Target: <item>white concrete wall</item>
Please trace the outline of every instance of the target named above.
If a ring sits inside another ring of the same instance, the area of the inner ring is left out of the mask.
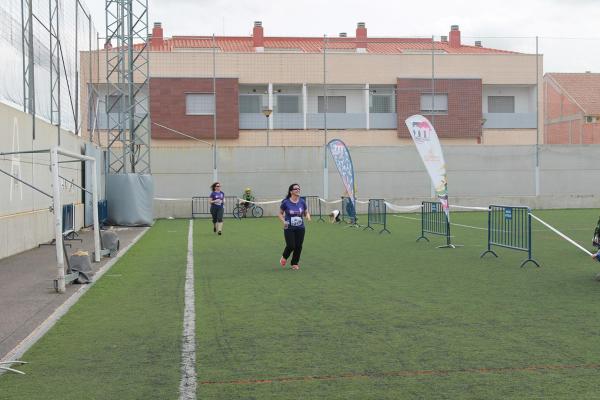
[[[596,207],[600,198],[600,188],[593,183],[600,181],[600,167],[597,162],[598,146],[540,146],[540,196],[535,197],[535,146],[449,146],[443,148],[448,170],[449,192],[452,204],[486,206],[493,203],[521,204],[536,208]],[[227,195],[239,195],[247,185],[253,189],[258,200],[271,200],[282,198],[290,184],[296,182],[300,184],[304,195],[323,195],[323,149],[318,147],[256,147],[252,148],[221,148],[218,154],[219,178]],[[390,147],[350,147],[355,170],[358,198],[383,198],[397,204],[416,204],[431,197],[429,178],[414,146]],[[212,157],[209,149],[187,147],[153,148],[152,155],[156,198],[181,198],[183,200],[155,201],[157,217],[173,216],[188,217],[191,211],[190,198],[194,196],[207,196],[212,179]],[[344,192],[335,168],[329,157],[329,199],[336,199]],[[269,206],[266,211],[273,214],[276,210],[276,206]]]
[[[53,223],[53,215],[49,209],[52,203],[51,199],[0,172],[0,258],[27,250],[54,238]],[[36,136],[34,141],[32,134],[32,120],[31,116],[0,102],[0,126],[5,127],[0,138],[0,152],[6,152],[48,149],[58,143],[58,128],[40,120],[36,120]],[[47,193],[52,195],[51,178],[48,152],[37,154],[28,154],[0,156],[0,169],[18,177]],[[70,183],[82,186],[81,162],[60,164],[60,175],[70,181],[61,180],[61,195],[63,204],[74,203],[76,207],[75,220],[76,228],[80,228],[83,223],[83,208],[81,190]],[[81,153],[83,141],[72,133],[61,130],[61,147],[70,151]]]

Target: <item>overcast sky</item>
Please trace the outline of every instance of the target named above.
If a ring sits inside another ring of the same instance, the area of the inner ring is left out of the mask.
[[[148,0],[150,27],[155,20],[162,22],[165,36],[182,35],[210,35],[247,36],[251,34],[254,21],[262,21],[266,36],[336,36],[342,31],[353,37],[357,22],[365,22],[370,37],[426,37],[448,35],[451,24],[459,25],[464,44],[472,44],[476,40],[481,40],[484,46],[535,53],[535,36],[539,36],[539,51],[544,54],[544,72],[583,72],[587,70],[600,73],[600,33],[597,28],[600,24],[600,0],[507,0],[493,2],[469,0],[434,0],[414,2],[391,0],[294,0]],[[104,0],[85,0],[101,36],[105,34]]]

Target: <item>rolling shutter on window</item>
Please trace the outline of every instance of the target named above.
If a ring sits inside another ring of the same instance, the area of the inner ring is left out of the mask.
[[[488,113],[515,113],[515,96],[488,96]]]
[[[186,94],[186,115],[214,115],[214,98],[212,94]]]
[[[346,96],[327,96],[327,113],[346,113]],[[318,96],[318,113],[325,113],[325,96]]]

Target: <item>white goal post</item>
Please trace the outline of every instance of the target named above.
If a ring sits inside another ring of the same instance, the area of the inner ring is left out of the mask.
[[[66,289],[65,276],[65,265],[63,245],[62,218],[62,207],[60,194],[60,190],[59,155],[91,163],[92,176],[91,189],[83,188],[92,192],[93,211],[94,241],[94,261],[99,263],[101,254],[100,243],[100,231],[98,209],[98,193],[97,170],[98,166],[95,158],[79,154],[55,146],[50,149],[50,156],[52,179],[52,192],[53,196],[52,200],[54,215],[54,224],[57,264],[57,292],[64,293]]]

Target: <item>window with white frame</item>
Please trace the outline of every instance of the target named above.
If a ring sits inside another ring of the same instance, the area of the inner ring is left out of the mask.
[[[422,112],[431,113],[448,113],[448,94],[434,94],[432,97],[432,94],[422,94],[420,100],[420,108]]]
[[[248,94],[244,94],[239,96],[239,101],[240,113],[262,113],[262,96],[260,95]]]
[[[515,96],[488,96],[488,113],[515,113]]]
[[[370,113],[394,113],[393,106],[392,95],[385,94],[377,95],[371,95]]]
[[[327,113],[346,113],[346,96],[327,96]],[[318,113],[325,113],[325,96],[318,96]]]
[[[276,96],[276,111],[279,113],[300,113],[300,97],[297,95],[282,95],[280,94]]]
[[[198,93],[186,93],[186,115],[214,115],[214,94]]]

